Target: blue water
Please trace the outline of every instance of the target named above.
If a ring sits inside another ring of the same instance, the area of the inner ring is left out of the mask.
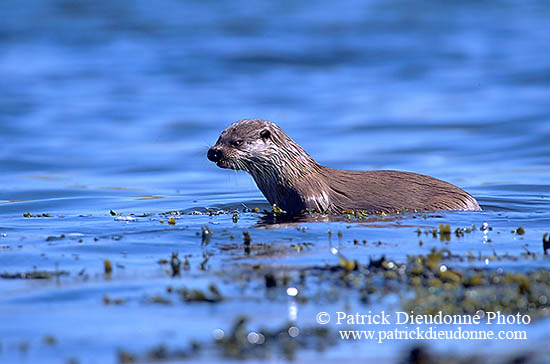
[[[382,255],[399,261],[443,244],[426,236],[422,248],[414,231],[450,223],[453,228],[488,223],[494,230],[485,233],[478,231],[448,244],[455,253],[509,254],[519,256],[527,250],[542,254],[541,236],[550,230],[550,75],[550,4],[545,1],[442,2],[368,1],[331,2],[175,1],[25,1],[5,0],[0,3],[0,167],[0,272],[65,271],[68,275],[48,280],[0,280],[0,362],[63,362],[75,357],[80,363],[114,363],[118,348],[142,352],[156,344],[183,345],[190,339],[208,340],[214,328],[228,328],[238,314],[248,313],[256,324],[286,322],[289,302],[285,299],[267,303],[261,292],[254,302],[240,293],[236,282],[224,282],[219,288],[233,299],[217,305],[175,303],[170,306],[148,304],[146,299],[165,292],[167,286],[206,287],[242,262],[282,265],[336,264],[337,258],[330,253],[326,230],[345,232],[338,244],[341,252],[362,262]],[[351,224],[335,221],[299,223],[308,230],[299,232],[294,224],[265,224],[261,214],[241,213],[235,225],[231,216],[181,215],[172,226],[161,213],[174,210],[186,212],[209,209],[270,208],[248,175],[220,169],[206,159],[206,151],[226,126],[241,118],[265,118],[277,123],[321,164],[342,169],[394,169],[420,172],[452,182],[473,194],[485,210],[480,213],[441,213],[426,218]],[[298,359],[307,362],[328,358],[395,358],[406,344],[342,344],[324,354],[306,353]],[[310,250],[250,258],[223,248],[240,239],[246,229],[254,240],[288,248],[289,242],[312,242]],[[170,253],[189,254],[191,269],[180,278],[170,278],[157,260],[170,258]],[[550,266],[547,259],[488,262],[512,271]],[[312,303],[299,305],[298,323],[312,323],[317,311],[329,309]],[[526,350],[540,343],[534,339],[513,346],[498,344],[495,350]],[[206,224],[215,232],[209,246],[201,246],[200,230]],[[549,323],[546,319],[533,326],[532,338],[540,337]],[[126,299],[124,306],[103,305],[103,296]],[[111,209],[124,216],[135,215],[137,221],[118,221],[108,213]],[[113,277],[104,278],[103,259],[113,262]],[[207,272],[198,269],[205,253],[212,254]],[[49,213],[51,217],[25,218],[24,213]],[[368,248],[353,246],[353,239],[368,240]],[[521,225],[527,232],[522,237],[509,232]],[[45,334],[56,337],[55,345],[44,345]],[[474,343],[464,349],[466,353],[482,350]],[[46,241],[46,237],[62,235],[66,238]],[[346,302],[337,302],[330,308],[342,308]]]

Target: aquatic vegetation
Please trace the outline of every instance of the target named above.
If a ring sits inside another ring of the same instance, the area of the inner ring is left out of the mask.
[[[207,252],[203,252],[203,259],[200,264],[199,267],[200,270],[205,271],[207,270],[207,264],[211,256]]]
[[[439,230],[440,238],[441,241],[450,241],[451,237],[451,228],[449,224],[445,224],[441,223],[439,226]]]
[[[536,269],[521,273],[507,273],[498,269],[467,267],[453,267],[453,262],[462,262],[466,257],[452,253],[450,249],[431,249],[428,254],[410,255],[404,264],[384,258],[372,259],[366,264],[351,260],[339,253],[337,264],[333,265],[302,267],[283,267],[254,265],[250,271],[245,270],[246,265],[240,267],[240,274],[234,278],[246,282],[250,281],[249,275],[261,280],[266,289],[272,290],[278,287],[286,287],[296,281],[301,286],[311,287],[320,284],[314,296],[310,296],[307,290],[301,290],[300,299],[304,302],[310,301],[321,302],[323,293],[330,297],[334,287],[341,287],[357,293],[358,301],[368,303],[376,296],[382,297],[389,294],[398,294],[404,297],[401,302],[403,310],[414,310],[417,314],[438,312],[474,314],[480,310],[487,311],[499,311],[513,313],[528,313],[535,319],[546,317],[550,314],[550,273],[543,269]],[[503,255],[499,256],[471,256],[467,259],[483,261],[490,258],[494,260],[514,260],[518,257]],[[286,272],[283,280],[278,278],[281,271]],[[344,291],[339,291],[340,295],[349,295]],[[328,287],[326,291],[319,287]]]
[[[187,271],[190,269],[190,264],[188,259],[189,257],[187,254],[185,257],[184,255],[184,259],[183,268],[186,272]]]
[[[182,288],[175,291],[180,295],[183,301],[190,303],[195,302],[218,303],[224,300],[224,298],[214,283],[208,286],[208,291],[203,291],[199,289],[192,289]]]
[[[109,275],[111,274],[113,270],[112,264],[109,259],[105,259],[103,262],[104,267],[104,271],[105,275]]]
[[[49,236],[44,240],[49,242],[51,241],[62,240],[66,238],[67,237],[63,234],[58,235],[60,236]]]
[[[56,344],[57,343],[57,339],[52,335],[48,334],[44,336],[43,340],[44,344],[48,346],[52,346]]]
[[[25,212],[23,215],[24,217],[29,218],[33,217],[34,218],[47,217],[51,217],[50,214],[50,213],[41,213],[36,214],[36,215],[29,212]]]
[[[305,327],[297,327],[290,323],[276,328],[261,328],[254,330],[248,328],[250,320],[248,316],[242,315],[235,318],[231,327],[226,331],[217,328],[212,342],[201,342],[193,340],[182,348],[169,349],[167,345],[161,344],[150,349],[143,355],[123,350],[118,352],[118,363],[154,362],[177,361],[200,357],[206,353],[213,354],[226,359],[237,360],[259,360],[273,358],[282,358],[287,361],[295,360],[299,352],[303,350],[311,349],[321,352],[337,343],[337,337],[326,328],[317,326]]]
[[[171,275],[172,277],[179,276],[181,272],[181,262],[178,257],[178,253],[174,252],[171,255],[170,261]]]
[[[64,276],[68,276],[70,272],[64,271],[33,271],[29,272],[25,272],[9,273],[5,272],[0,274],[0,279],[50,279],[56,277]]]
[[[213,235],[213,231],[211,230],[209,226],[205,225],[203,226],[201,226],[201,236],[202,238],[201,245],[205,246],[209,244],[212,236]]]
[[[272,288],[277,287],[277,281],[273,273],[271,272],[269,272],[264,275],[265,281],[265,287],[268,288]]]
[[[524,227],[521,226],[516,229],[512,230],[512,233],[519,235],[523,235],[525,234],[525,230]]]
[[[243,234],[244,240],[244,244],[246,245],[250,245],[250,244],[252,240],[250,234],[248,231],[244,231]]]
[[[180,276],[181,272],[181,262],[178,256],[178,252],[172,252],[170,259],[161,259],[157,261],[157,264],[164,265],[169,264],[171,270],[167,270],[166,273],[172,277]],[[185,256],[184,259],[183,269],[185,270],[189,270],[189,262],[187,258],[189,257]]]
[[[107,295],[104,295],[103,298],[103,304],[106,305],[122,305],[126,303],[127,301],[126,299],[120,298],[112,298]]]
[[[160,295],[156,295],[147,299],[147,303],[157,304],[166,305],[171,305],[172,303],[173,302],[169,299],[163,296]]]

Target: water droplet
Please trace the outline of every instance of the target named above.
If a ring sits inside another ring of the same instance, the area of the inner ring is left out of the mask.
[[[223,339],[224,335],[224,331],[223,330],[218,328],[213,331],[213,335],[216,340],[220,340]]]
[[[289,321],[296,321],[297,319],[298,310],[297,306],[295,302],[292,302],[288,308],[288,315]]]
[[[288,330],[288,332],[289,336],[293,337],[297,337],[298,336],[300,332],[299,328],[295,327],[296,326],[291,326]]]
[[[287,290],[287,295],[294,297],[295,296],[298,294],[298,289],[294,287],[288,287]]]
[[[247,336],[247,339],[249,343],[253,344],[257,344],[259,340],[259,334],[255,332],[251,331]]]

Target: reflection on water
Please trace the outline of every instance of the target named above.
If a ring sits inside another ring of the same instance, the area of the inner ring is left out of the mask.
[[[0,272],[68,272],[68,276],[42,280],[0,279],[0,362],[78,360],[82,362],[113,362],[120,347],[141,352],[152,343],[180,344],[194,338],[206,339],[216,327],[225,327],[244,310],[260,323],[264,316],[281,323],[287,317],[287,304],[231,300],[218,310],[198,304],[151,305],[146,303],[169,286],[205,287],[219,280],[219,272],[248,257],[242,255],[242,233],[249,230],[255,242],[278,247],[273,255],[262,252],[253,262],[302,266],[335,263],[330,246],[362,263],[381,255],[400,261],[443,244],[457,254],[507,254],[519,256],[527,251],[541,253],[541,237],[550,227],[550,106],[550,52],[547,20],[550,13],[548,1],[444,4],[433,0],[420,6],[402,1],[300,2],[257,3],[249,1],[192,2],[166,1],[154,7],[148,2],[67,1],[57,0],[24,3],[8,0],[0,4],[3,19],[0,25],[0,136],[0,234]],[[231,121],[255,116],[276,122],[321,164],[342,169],[401,169],[432,175],[463,187],[477,198],[485,211],[382,218],[351,223],[342,218],[286,221],[261,212],[269,207],[247,174],[218,169],[205,158],[207,149]],[[492,229],[443,242],[422,232],[446,223],[454,227],[480,226],[486,220]],[[172,251],[187,259],[191,269],[179,279],[168,278],[160,261],[170,259]],[[548,267],[548,259],[480,262],[473,265],[522,270],[537,266]],[[395,358],[395,346],[375,347],[367,344],[354,347],[353,356]],[[299,304],[298,320],[308,321],[320,307]],[[208,224],[214,233],[209,246],[201,245],[201,228]],[[220,283],[224,294],[241,297],[234,284]],[[104,305],[104,296],[127,300],[124,306]],[[112,260],[114,273],[105,280],[103,260]],[[51,334],[57,339],[55,347],[43,344],[43,336]],[[230,212],[215,216],[203,215],[210,207]],[[335,351],[341,357],[352,357],[346,346]],[[526,230],[524,235],[510,233],[521,225]],[[123,217],[133,216],[136,220],[111,217],[110,210]],[[28,212],[33,216],[49,213],[50,217],[23,217]],[[185,214],[164,215],[174,210]],[[472,344],[467,351],[480,349]]]

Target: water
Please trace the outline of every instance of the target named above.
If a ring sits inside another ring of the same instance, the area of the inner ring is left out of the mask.
[[[228,329],[239,314],[247,313],[255,325],[285,323],[293,301],[283,295],[274,300],[265,299],[261,281],[243,293],[235,281],[223,281],[224,274],[248,262],[297,266],[337,264],[337,258],[330,253],[326,229],[333,230],[333,241],[343,254],[363,262],[382,255],[404,263],[407,254],[425,254],[433,247],[447,246],[456,254],[509,254],[520,258],[487,264],[516,272],[550,265],[542,256],[541,236],[550,230],[550,68],[549,3],[542,1],[444,4],[440,2],[354,1],[336,5],[332,2],[165,1],[158,5],[143,1],[6,1],[0,5],[3,18],[0,27],[0,168],[0,272],[64,271],[69,275],[47,280],[0,279],[0,362],[59,362],[74,358],[82,363],[116,362],[119,348],[141,353],[160,343],[177,347],[193,340],[208,341],[214,328]],[[270,208],[248,175],[219,169],[206,159],[206,151],[224,128],[237,119],[259,117],[276,122],[321,164],[342,169],[400,169],[432,175],[463,187],[477,198],[485,211],[478,213],[440,213],[422,217],[351,224],[342,221],[306,222],[297,225],[267,224],[260,213],[241,213],[235,225],[231,216],[181,215],[172,226],[161,212],[252,207]],[[383,357],[394,360],[408,344],[394,342],[387,345],[342,343],[322,354],[307,351],[297,358],[306,362],[322,358]],[[219,304],[184,304],[173,298],[173,305],[150,304],[149,300],[170,286],[204,288],[214,281],[229,299]],[[421,247],[415,232],[448,223],[454,228],[488,223],[494,230],[469,234],[446,244],[426,236]],[[360,310],[372,309],[351,298],[331,303],[298,303],[298,324],[312,323],[319,310],[342,310],[346,302]],[[547,318],[531,326],[530,341],[514,345],[492,343],[492,350],[517,353],[537,346],[549,323]],[[246,229],[255,242],[270,243],[281,251],[248,257],[230,245],[240,243]],[[170,278],[157,260],[170,258],[171,252],[187,255],[191,269],[179,278]],[[215,232],[209,245],[201,246],[200,230],[206,224]],[[313,244],[300,254],[288,247],[296,241]],[[104,305],[103,296],[127,300],[124,305]],[[136,221],[117,221],[108,211],[126,216],[135,213]],[[105,258],[114,264],[110,280],[103,275]],[[465,353],[487,350],[486,346],[470,343]],[[206,271],[198,269],[205,253],[211,254]],[[454,351],[447,344],[429,343],[435,350]],[[540,255],[536,260],[521,258],[527,249]],[[25,218],[23,213],[50,213],[50,217]],[[368,240],[367,248],[353,245],[353,239]],[[526,229],[524,236],[509,233],[521,225]],[[52,346],[43,341],[48,334],[56,339]]]

